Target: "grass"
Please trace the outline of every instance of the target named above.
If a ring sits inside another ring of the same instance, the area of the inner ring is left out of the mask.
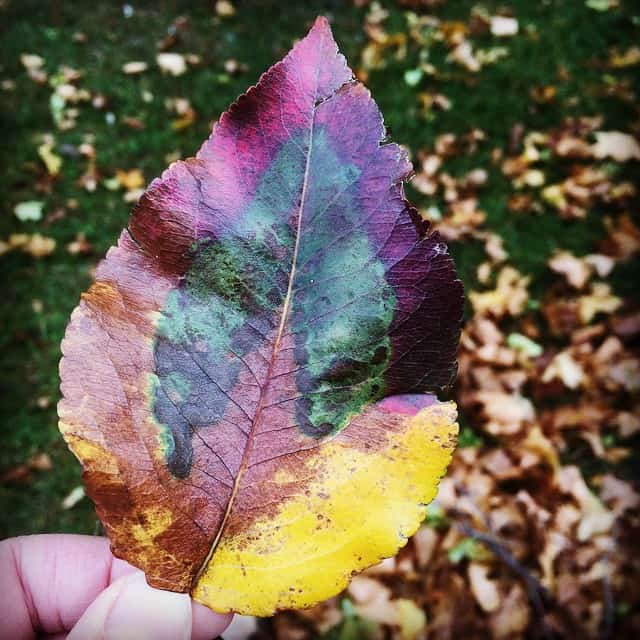
[[[77,185],[87,163],[73,152],[82,141],[93,141],[101,174],[108,179],[119,169],[140,168],[148,181],[165,168],[168,154],[192,155],[209,132],[211,120],[289,49],[318,13],[332,17],[335,36],[354,67],[365,41],[362,25],[365,11],[345,2],[239,2],[235,17],[218,19],[208,3],[136,1],[133,16],[126,18],[121,4],[78,1],[73,3],[24,1],[3,3],[0,13],[0,80],[15,80],[15,90],[1,92],[2,148],[0,239],[17,232],[41,232],[57,240],[57,251],[41,261],[15,251],[0,257],[4,279],[0,342],[2,432],[0,451],[0,472],[17,466],[37,452],[48,452],[54,462],[52,471],[33,473],[29,483],[0,485],[0,536],[49,531],[95,532],[96,519],[88,499],[70,511],[62,509],[61,498],[81,482],[79,467],[61,440],[56,427],[59,346],[69,314],[91,279],[92,269],[126,224],[130,207],[119,193],[100,186],[92,193]],[[479,165],[490,170],[489,188],[482,192],[481,206],[488,214],[488,226],[502,235],[512,264],[533,277],[532,295],[541,295],[548,283],[547,258],[557,246],[582,254],[593,251],[603,235],[602,217],[595,210],[580,224],[564,221],[550,210],[533,219],[508,213],[505,203],[512,187],[489,160],[492,149],[506,147],[512,124],[523,123],[527,129],[547,130],[571,115],[604,115],[604,128],[623,130],[636,117],[632,105],[597,91],[606,72],[590,61],[607,58],[610,47],[625,48],[638,41],[639,18],[622,9],[596,12],[581,2],[515,0],[509,3],[526,34],[508,41],[509,56],[472,77],[445,61],[446,49],[438,43],[430,52],[430,62],[449,72],[447,78],[410,87],[402,80],[405,71],[418,65],[414,54],[370,74],[368,83],[385,116],[392,138],[416,150],[429,146],[443,132],[463,133],[475,126],[488,134],[476,156],[455,158],[446,166],[454,176]],[[38,53],[51,77],[62,64],[85,73],[79,86],[107,97],[104,109],[81,103],[76,128],[63,132],[56,131],[49,104],[52,88],[31,82],[20,62],[20,53]],[[202,63],[180,77],[163,76],[154,65],[157,45],[179,15],[188,18],[183,40],[174,50],[201,55]],[[42,133],[56,132],[56,149],[65,152],[61,174],[47,191],[37,153]],[[46,227],[42,222],[21,223],[12,213],[16,203],[34,198],[46,201],[45,214],[63,208],[65,217]],[[475,267],[484,258],[481,246],[471,243],[452,247],[466,287],[476,288]],[[163,101],[170,97],[187,97],[198,115],[194,125],[180,131],[173,129]],[[420,90],[438,90],[452,101],[452,109],[427,120],[419,112],[417,95]],[[447,3],[436,11],[441,18],[467,21],[473,3],[465,0]],[[630,294],[639,275],[637,264],[618,269],[613,278],[621,294]],[[529,95],[531,86],[558,85],[558,97],[551,104],[535,105]],[[91,255],[71,255],[63,248],[82,231],[95,249]],[[132,60],[147,60],[150,70],[136,77],[122,74],[121,65]],[[404,25],[403,11],[387,2],[391,14],[386,26],[389,32]],[[226,74],[223,62],[231,57],[245,63],[249,70],[237,76]],[[141,132],[124,124],[125,115],[145,122]],[[621,174],[638,181],[638,168],[628,167]],[[429,203],[409,188],[410,196],[419,204]],[[568,72],[568,81],[558,82],[560,67]],[[484,6],[491,12],[504,3],[486,2]],[[479,44],[496,46],[489,34]],[[77,42],[76,32],[85,33],[86,43]],[[141,96],[146,90],[154,96],[148,103]]]

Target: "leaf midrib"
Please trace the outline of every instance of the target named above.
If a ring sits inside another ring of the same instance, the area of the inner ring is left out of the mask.
[[[319,61],[316,72],[316,80],[311,115],[308,148],[305,161],[305,168],[302,185],[292,260],[287,289],[283,303],[280,321],[269,362],[265,376],[265,381],[260,393],[257,408],[248,433],[240,464],[224,514],[216,535],[211,545],[209,552],[199,568],[192,583],[192,590],[196,585],[207,568],[221,540],[238,492],[243,475],[247,469],[253,446],[253,442],[256,426],[260,420],[273,369],[276,362],[282,337],[291,306],[298,254],[299,249],[304,208],[306,203],[312,152],[313,148],[313,139],[316,111],[318,106],[317,99],[318,82],[321,62]],[[323,36],[318,47],[322,50]]]

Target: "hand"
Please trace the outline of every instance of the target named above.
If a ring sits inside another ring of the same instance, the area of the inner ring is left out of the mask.
[[[0,640],[24,640],[38,638],[77,640],[210,640],[217,637],[228,625],[232,616],[216,614],[205,607],[192,601],[188,595],[154,589],[148,586],[142,572],[112,555],[105,538],[75,535],[54,534],[19,537],[0,542]]]

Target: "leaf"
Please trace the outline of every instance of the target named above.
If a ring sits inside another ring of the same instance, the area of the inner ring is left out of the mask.
[[[465,559],[481,562],[491,558],[490,552],[479,542],[472,538],[467,537],[463,539],[451,549],[448,551],[448,557],[451,562],[455,564],[459,563]]]
[[[85,492],[83,486],[78,486],[73,489],[70,492],[62,501],[62,508],[65,510],[69,510],[76,506],[85,496]]]
[[[523,334],[517,333],[511,333],[507,338],[507,346],[511,348],[519,351],[531,358],[536,358],[543,354],[543,347]]]
[[[618,6],[618,0],[586,0],[585,3],[586,6],[591,9],[600,12],[605,12]]]
[[[56,247],[56,241],[52,238],[47,237],[37,233],[32,235],[26,234],[13,234],[9,237],[7,245],[7,250],[14,249],[20,249],[24,252],[29,254],[35,258],[42,258],[52,254]]]
[[[185,57],[182,54],[173,52],[163,52],[157,54],[156,59],[158,65],[162,72],[174,76],[178,76],[184,74],[187,70],[187,65]]]
[[[445,387],[452,381],[462,306],[462,289],[445,246],[404,199],[402,184],[412,170],[404,150],[386,142],[382,118],[366,87],[355,81],[333,39],[327,21],[319,17],[310,33],[223,114],[195,158],[174,163],[143,195],[119,241],[96,270],[96,281],[73,314],[62,345],[60,429],[85,469],[85,484],[109,535],[114,553],[144,570],[152,586],[191,593],[195,599],[216,610],[266,615],[279,608],[307,607],[342,590],[353,573],[395,553],[418,528],[452,453],[455,431],[455,406],[425,393]]]
[[[215,5],[215,10],[218,16],[225,18],[235,15],[235,8],[233,4],[228,0],[218,0]]]
[[[131,61],[126,63],[122,66],[122,70],[124,74],[130,75],[139,74],[145,72],[148,68],[148,64],[143,61]]]
[[[519,25],[517,19],[503,16],[492,16],[490,20],[490,30],[493,35],[499,37],[508,37],[516,35],[519,29]]]
[[[490,567],[476,562],[470,562],[468,569],[468,574],[471,590],[479,606],[486,612],[494,612],[500,608],[502,599],[495,580],[491,580],[488,576],[490,571]]]
[[[626,133],[615,131],[595,131],[596,142],[591,147],[591,151],[594,157],[600,159],[608,157],[612,157],[616,162],[625,162],[632,159],[636,160],[640,160],[640,145],[634,137]]]
[[[17,204],[14,208],[14,215],[22,222],[33,221],[37,221],[41,220],[44,206],[44,201],[25,201]]]
[[[44,143],[38,147],[38,154],[45,165],[49,174],[55,176],[59,174],[62,164],[62,158],[53,152],[52,144],[48,143]]]

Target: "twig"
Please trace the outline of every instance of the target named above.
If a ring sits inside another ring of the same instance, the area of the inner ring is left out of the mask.
[[[459,522],[458,526],[465,535],[482,543],[490,550],[524,582],[533,609],[540,622],[540,627],[543,637],[550,640],[553,636],[552,632],[545,620],[545,602],[550,600],[549,592],[529,571],[525,566],[516,559],[507,547],[492,535],[475,529],[466,522]]]
[[[603,609],[600,634],[601,640],[607,640],[612,637],[615,618],[615,607],[614,596],[610,576],[610,572],[608,559],[608,555],[606,552],[602,559],[605,566],[606,570],[602,578],[603,598]]]

